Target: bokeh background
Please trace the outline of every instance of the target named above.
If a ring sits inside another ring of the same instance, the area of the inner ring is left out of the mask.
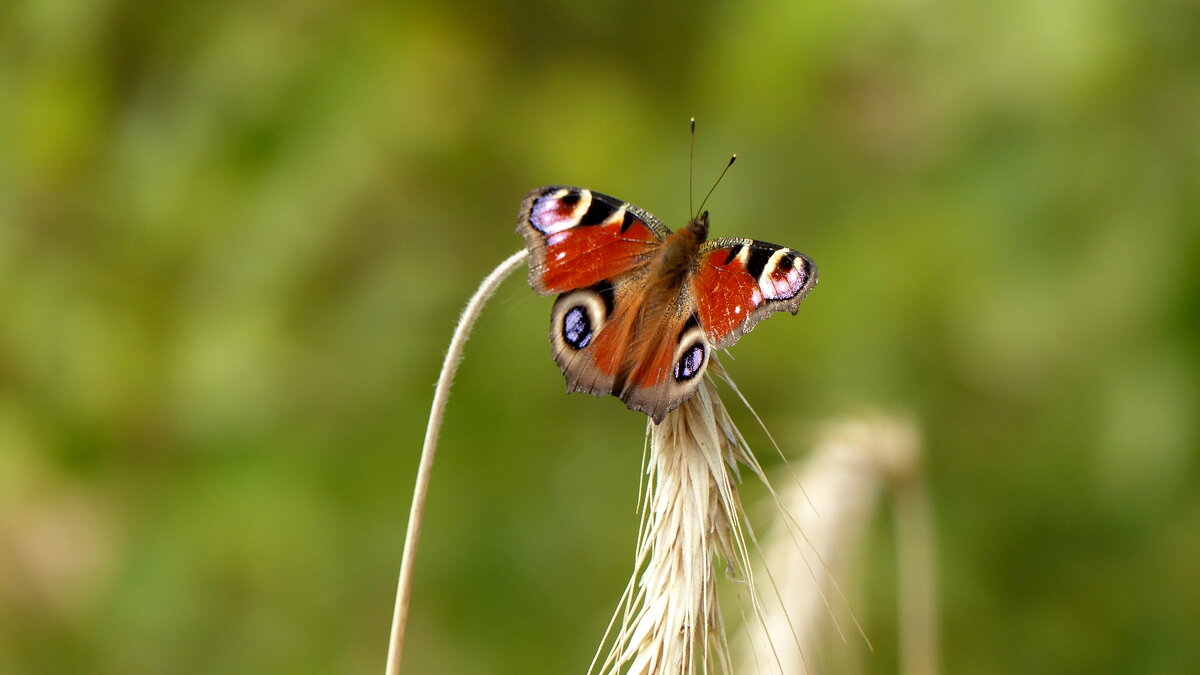
[[[674,2],[213,2],[15,0],[0,7],[0,670],[12,673],[365,673],[381,671],[412,480],[433,384],[458,311],[483,275],[520,245],[514,215],[525,192],[546,183],[580,184],[636,202],[676,227],[687,220],[687,118],[697,116],[696,191],[705,191],[732,151],[741,158],[710,201],[714,234],[762,238],[799,248],[819,263],[822,282],[795,317],[775,317],[737,346],[733,375],[791,456],[801,458],[824,421],[871,408],[908,414],[922,426],[939,543],[944,666],[951,673],[1178,673],[1200,669],[1200,6],[1189,0]],[[643,421],[614,400],[565,395],[545,337],[550,300],[533,296],[519,273],[503,286],[473,334],[447,416],[418,566],[406,664],[408,673],[583,673],[630,569]],[[881,510],[862,578],[848,582],[876,651],[858,660],[867,673],[897,668],[890,522]],[[779,464],[749,413],[733,412],[767,464]]]

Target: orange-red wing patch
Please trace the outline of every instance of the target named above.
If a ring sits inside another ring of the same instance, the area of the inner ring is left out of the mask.
[[[621,370],[626,360],[632,335],[635,313],[626,311],[616,313],[602,331],[598,334],[590,351],[594,365],[601,372],[607,375],[615,375]]]
[[[535,191],[526,198],[518,228],[525,238],[530,255],[530,284],[541,294],[554,294],[594,285],[602,280],[615,278],[647,262],[661,243],[661,225],[652,225],[629,205],[611,197],[579,188],[551,187]]]
[[[758,280],[746,271],[745,256],[739,256],[737,251],[718,249],[705,255],[693,280],[692,290],[696,301],[699,320],[710,340],[715,343],[721,342],[734,333],[746,320],[749,315],[762,304],[763,299]]]

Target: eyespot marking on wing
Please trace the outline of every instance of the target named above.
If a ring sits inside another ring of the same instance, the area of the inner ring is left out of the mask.
[[[680,333],[673,361],[672,376],[676,383],[683,385],[694,379],[703,372],[707,364],[709,353],[709,349],[704,331],[700,325],[698,318],[694,314],[688,319]]]
[[[695,342],[685,349],[683,354],[675,363],[673,374],[675,381],[681,383],[692,379],[700,373],[706,357],[705,347],[701,342]]]
[[[530,209],[529,222],[535,229],[551,238],[576,226],[580,219],[590,208],[593,199],[590,191],[576,188],[563,188],[544,195],[534,201]]]
[[[586,308],[580,305],[568,310],[564,316],[561,331],[565,342],[576,350],[585,348],[591,341],[594,334]]]
[[[602,293],[592,289],[580,289],[560,296],[552,309],[551,340],[556,351],[566,350],[579,351],[588,347],[593,341],[596,335],[603,327],[609,315],[608,304]]]
[[[764,267],[758,276],[759,287],[764,298],[771,300],[785,300],[795,297],[804,286],[807,279],[807,273],[795,265],[796,253],[783,247],[771,254]]]

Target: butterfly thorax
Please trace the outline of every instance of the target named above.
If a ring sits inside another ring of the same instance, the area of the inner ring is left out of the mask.
[[[708,213],[705,212],[687,225],[667,236],[652,260],[647,278],[639,296],[629,304],[635,312],[624,326],[625,333],[620,340],[621,363],[616,380],[618,389],[623,389],[627,381],[657,381],[666,376],[660,371],[670,368],[670,363],[662,363],[654,356],[671,355],[675,347],[666,347],[664,343],[671,343],[677,331],[663,328],[677,320],[684,306],[683,299],[690,296],[683,290],[708,231]]]
[[[707,238],[708,228],[708,212],[706,211],[686,226],[674,232],[665,239],[652,264],[650,286],[664,294],[675,295],[690,271],[700,247]]]

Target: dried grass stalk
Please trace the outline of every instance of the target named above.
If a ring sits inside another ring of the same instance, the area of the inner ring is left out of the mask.
[[[620,623],[598,672],[609,674],[688,674],[715,669],[731,673],[727,638],[718,603],[715,572],[719,564],[729,576],[752,583],[746,539],[742,529],[743,513],[736,488],[739,462],[757,470],[757,465],[710,382],[705,380],[696,394],[657,425],[648,424],[649,459],[634,573],[623,595],[596,659],[609,641],[613,624]],[[710,365],[720,374],[719,363]],[[595,660],[588,672],[597,671]]]
[[[455,374],[471,330],[483,307],[504,279],[528,257],[527,250],[521,249],[501,263],[483,280],[463,311],[452,337],[437,383],[425,434],[418,471],[414,486],[392,620],[385,671],[386,675],[398,675],[402,658],[415,560],[425,505],[443,416]]]
[[[739,672],[778,673],[785,674],[847,670],[848,663],[815,669],[812,655],[820,653],[834,631],[846,639],[837,616],[858,622],[838,583],[849,575],[863,533],[886,487],[892,486],[897,499],[897,542],[900,552],[901,615],[914,625],[901,628],[902,673],[936,673],[936,642],[933,628],[932,553],[923,494],[913,492],[920,461],[919,439],[912,424],[892,418],[872,415],[827,426],[801,473],[799,484],[782,491],[780,504],[786,516],[764,537],[765,567],[772,571],[778,602],[769,602],[762,621],[747,624],[737,643]],[[829,660],[837,663],[849,655],[842,653]]]

